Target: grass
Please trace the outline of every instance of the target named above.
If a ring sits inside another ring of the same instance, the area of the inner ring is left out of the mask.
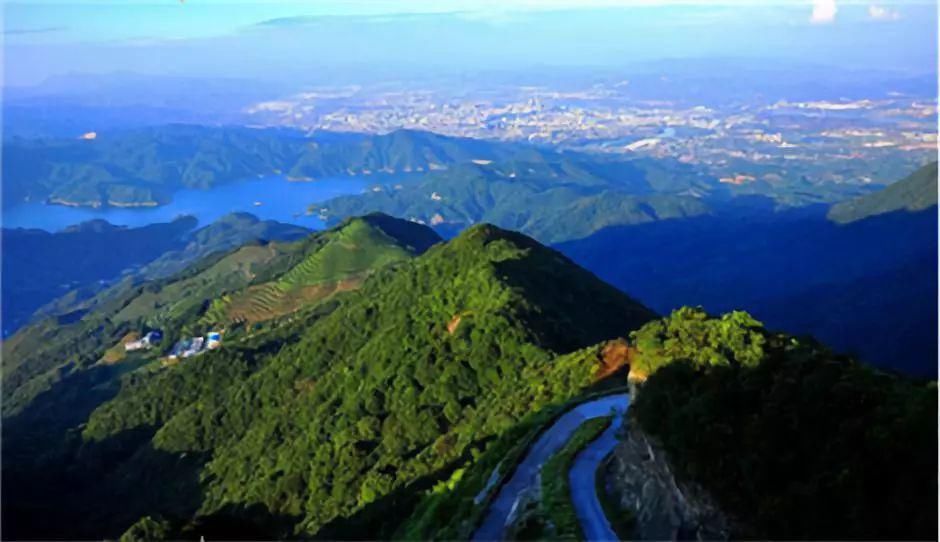
[[[578,453],[595,440],[611,425],[611,416],[588,420],[578,428],[563,448],[554,455],[546,462],[541,471],[542,493],[541,513],[551,525],[552,539],[583,540],[584,537],[572,503],[568,474]]]

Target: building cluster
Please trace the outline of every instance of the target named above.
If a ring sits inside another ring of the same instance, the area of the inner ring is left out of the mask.
[[[201,336],[188,338],[184,338],[178,341],[171,350],[168,357],[173,360],[182,358],[186,358],[198,355],[208,350],[216,349],[221,346],[221,332],[217,331],[210,331],[205,337]]]
[[[534,142],[572,150],[668,159],[699,166],[710,175],[739,183],[770,168],[787,172],[784,176],[821,182],[837,180],[827,172],[846,168],[846,177],[857,180],[874,173],[865,163],[879,164],[897,160],[915,163],[936,152],[936,101],[896,95],[876,100],[843,100],[770,103],[757,100],[705,105],[688,100],[632,100],[626,82],[563,92],[541,87],[505,87],[478,94],[422,89],[350,89],[323,93],[310,92],[260,104],[246,111],[262,125],[287,125],[313,130],[385,133],[399,129],[425,130],[447,135],[483,139]]]

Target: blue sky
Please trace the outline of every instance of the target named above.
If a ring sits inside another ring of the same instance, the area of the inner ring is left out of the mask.
[[[4,13],[5,80],[7,85],[29,85],[61,73],[130,71],[155,74],[264,77],[348,68],[367,69],[372,65],[393,72],[399,64],[403,69],[518,69],[529,65],[608,67],[667,58],[735,57],[929,72],[936,69],[936,3],[927,2],[849,2],[842,0],[727,1],[723,2],[651,0],[484,0],[462,1],[325,0],[262,2],[221,0],[99,1],[32,0],[28,3],[6,2]]]

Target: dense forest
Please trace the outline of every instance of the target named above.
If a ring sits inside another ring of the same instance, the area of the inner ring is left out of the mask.
[[[663,444],[680,476],[704,485],[745,527],[740,536],[761,538],[922,537],[936,520],[936,485],[921,475],[935,467],[937,384],[885,373],[832,352],[813,339],[770,332],[750,314],[737,310],[714,318],[701,309],[684,307],[663,318],[551,249],[526,236],[489,225],[473,226],[446,243],[425,225],[372,214],[290,243],[254,243],[209,256],[168,278],[116,285],[90,299],[75,320],[49,319],[32,324],[4,344],[4,402],[3,529],[12,538],[76,538],[173,539],[364,538],[457,539],[469,536],[485,507],[493,476],[505,476],[538,432],[568,406],[603,388],[625,389],[622,362],[643,385],[631,408],[635,422]],[[163,355],[177,338],[225,327],[224,347],[170,363]],[[571,534],[574,525],[557,480],[544,480],[553,526]],[[149,329],[164,329],[168,342],[153,351],[123,352],[122,340]]]
[[[419,257],[376,269],[359,288],[308,306],[282,322],[217,351],[170,366],[148,365],[100,385],[104,400],[88,414],[74,413],[62,440],[36,457],[34,425],[92,377],[115,367],[97,365],[64,377],[5,421],[4,430],[14,453],[5,458],[6,513],[5,528],[19,536],[62,536],[65,524],[71,536],[116,536],[142,517],[137,531],[169,523],[176,532],[198,525],[224,525],[222,518],[237,517],[253,526],[243,533],[264,532],[268,536],[310,536],[322,531],[336,537],[363,524],[344,525],[344,519],[356,515],[372,518],[373,533],[391,533],[427,489],[461,469],[467,469],[518,424],[538,411],[576,396],[591,383],[601,363],[578,350],[642,325],[654,314],[553,251],[524,236],[481,225]],[[47,522],[50,499],[55,503],[57,522]]]
[[[660,439],[680,475],[700,483],[717,497],[724,508],[746,524],[748,531],[737,534],[746,538],[795,539],[928,539],[936,536],[937,508],[936,460],[937,456],[937,382],[918,381],[882,372],[835,354],[813,340],[770,333],[748,315],[739,312],[712,319],[699,310],[685,308],[664,319],[648,324],[634,333],[641,364],[652,372],[631,405],[631,416],[644,430]]]

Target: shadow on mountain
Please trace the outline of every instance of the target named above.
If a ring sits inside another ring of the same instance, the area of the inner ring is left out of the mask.
[[[936,375],[937,207],[918,212],[892,212],[841,226],[825,219],[825,205],[773,214],[734,213],[603,229],[584,239],[558,244],[558,249],[611,284],[632,295],[662,314],[682,305],[701,305],[713,314],[735,309],[747,310],[771,327],[798,334],[811,334],[828,343],[858,354],[866,361],[920,375]]]
[[[192,454],[174,454],[154,449],[150,441],[156,429],[147,425],[127,430],[101,441],[85,441],[81,435],[82,425],[95,408],[114,397],[120,386],[113,366],[98,366],[66,376],[38,396],[22,412],[3,420],[2,530],[6,539],[79,539],[118,536],[141,515],[153,510],[193,514],[202,500],[198,475],[205,458]]]
[[[459,466],[466,463],[471,458],[470,449],[474,446],[468,446],[467,451],[460,457],[434,473],[420,477],[407,486],[399,488],[371,502],[361,509],[349,516],[333,520],[318,531],[313,538],[321,540],[387,540],[392,538],[402,521],[412,513],[424,494],[440,481],[448,479]],[[474,445],[482,446],[485,441],[481,440]]]
[[[200,516],[184,526],[179,533],[179,538],[185,540],[235,540],[239,541],[281,539],[290,537],[299,518],[292,515],[274,514],[261,504],[231,504],[212,514]]]

